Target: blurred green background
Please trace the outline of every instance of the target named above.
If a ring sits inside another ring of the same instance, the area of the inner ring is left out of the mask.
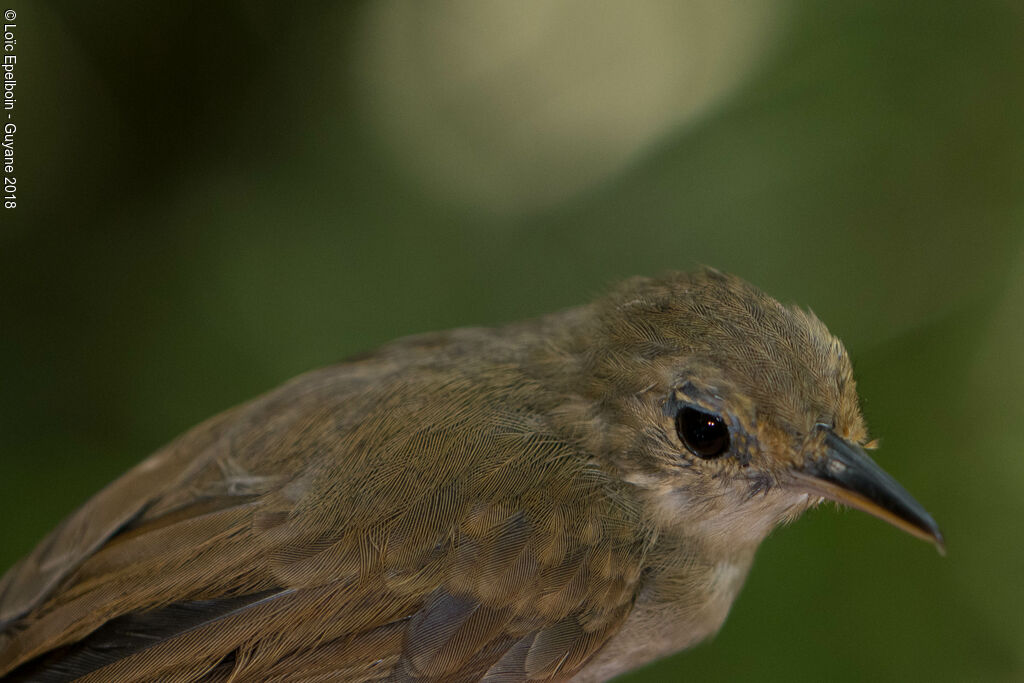
[[[810,307],[848,344],[870,425],[883,442],[876,458],[930,509],[947,534],[949,557],[864,515],[823,508],[769,537],[723,630],[714,640],[630,676],[625,680],[784,681],[1024,680],[1024,201],[1024,8],[1007,0],[796,2],[754,1],[473,3],[62,2],[8,0],[17,13],[17,209],[0,215],[0,571],[15,561],[64,515],[132,464],[191,425],[300,373],[404,334],[507,321],[581,303],[622,277],[707,264],[742,275],[781,299]]]

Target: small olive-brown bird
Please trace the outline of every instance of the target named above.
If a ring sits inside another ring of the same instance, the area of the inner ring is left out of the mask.
[[[766,533],[827,498],[867,511],[942,547],[942,536],[929,514],[865,454],[866,432],[845,348],[813,314],[780,304],[738,278],[707,271],[628,281],[590,305],[495,329],[462,329],[407,338],[336,366],[313,372],[197,426],[112,483],[64,521],[0,580],[0,672],[10,681],[445,681],[602,680],[703,640],[721,626]]]

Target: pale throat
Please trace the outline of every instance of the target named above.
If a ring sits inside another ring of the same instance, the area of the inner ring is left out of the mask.
[[[699,543],[710,557],[730,562],[733,558],[752,556],[757,547],[772,530],[779,525],[793,520],[821,499],[779,486],[751,494],[746,487],[732,483],[680,487],[677,483],[644,473],[631,473],[623,477],[639,489],[645,504],[646,515],[661,537],[691,539]]]

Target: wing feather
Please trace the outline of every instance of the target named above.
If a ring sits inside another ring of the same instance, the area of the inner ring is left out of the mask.
[[[622,488],[571,441],[545,428],[542,387],[492,364],[482,371],[453,360],[450,367],[404,373],[402,363],[390,355],[313,373],[195,429],[119,479],[73,515],[1,581],[0,675],[13,669],[56,677],[84,674],[84,681],[463,680],[562,679],[577,671],[621,625],[632,606],[652,537]]]

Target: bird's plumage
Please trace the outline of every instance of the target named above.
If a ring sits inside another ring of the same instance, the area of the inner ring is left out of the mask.
[[[408,338],[349,362],[310,373],[195,428],[142,462],[73,513],[0,581],[0,672],[15,680],[149,681],[598,680],[701,639],[720,626],[764,534],[817,500],[781,487],[783,473],[823,421],[855,443],[866,439],[847,360],[841,346],[813,316],[780,305],[738,279],[707,271],[626,283],[593,305],[502,328],[457,330]],[[732,423],[737,456],[715,462],[692,457],[676,439],[665,407],[673,400],[720,403]]]

